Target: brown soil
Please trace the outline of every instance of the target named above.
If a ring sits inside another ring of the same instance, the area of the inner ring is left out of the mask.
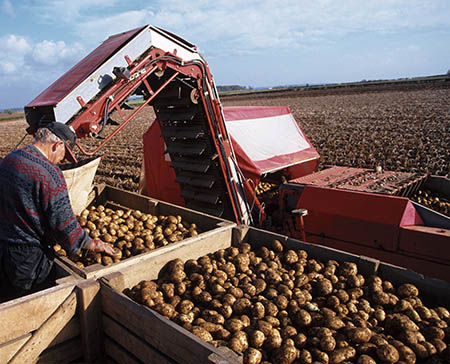
[[[388,170],[409,171],[449,176],[450,147],[450,87],[418,86],[413,88],[367,89],[360,88],[349,90],[328,90],[309,92],[289,92],[265,95],[222,97],[221,101],[224,106],[250,105],[288,105],[299,124],[321,156],[321,165],[341,165],[365,168],[373,168],[378,165]],[[133,191],[137,190],[142,158],[142,136],[154,118],[152,107],[147,107],[117,136],[99,151],[104,155],[95,180],[98,183],[105,182],[111,185]],[[24,119],[0,122],[0,130],[2,137],[0,144],[0,157],[4,156],[15,147],[25,133],[26,123]],[[101,142],[97,139],[82,141],[85,146],[92,146]],[[27,136],[21,145],[31,143],[31,137]]]

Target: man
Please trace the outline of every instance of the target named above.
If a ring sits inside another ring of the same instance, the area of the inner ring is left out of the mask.
[[[64,177],[57,164],[63,160],[65,155],[65,143],[74,144],[76,136],[70,127],[62,123],[54,122],[36,131],[34,143],[12,152],[0,162],[0,283],[3,292],[10,293],[14,296],[23,295],[39,288],[49,275],[53,265],[51,246],[58,242],[67,252],[74,252],[82,248],[98,252],[113,253],[113,248],[100,240],[92,240],[79,224],[72,210]]]

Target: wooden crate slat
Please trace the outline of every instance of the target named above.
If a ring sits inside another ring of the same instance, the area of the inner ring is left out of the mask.
[[[74,288],[74,283],[69,283],[58,286],[4,303],[0,305],[0,327],[3,328],[0,332],[0,344],[4,343],[31,332],[37,330],[71,293]]]
[[[158,314],[158,313],[134,302],[124,295],[115,291],[106,285],[102,285],[101,292],[103,311],[108,315],[120,323],[128,328],[143,340],[160,351],[166,354],[179,364],[185,363],[186,364],[195,363],[201,360],[205,363],[216,363],[223,362],[221,353],[212,346],[208,344],[180,326]],[[214,358],[209,356],[214,353]]]
[[[143,364],[143,362],[139,361],[127,351],[122,348],[108,337],[104,337],[104,351],[106,355],[114,359],[117,363],[138,364]]]
[[[44,364],[67,363],[74,362],[83,363],[87,362],[83,358],[83,354],[80,349],[81,345],[81,339],[78,337],[71,340],[65,342],[59,345],[53,347],[44,351],[39,357],[37,364]]]
[[[9,361],[15,354],[31,337],[31,333],[30,333],[23,336],[10,341],[10,342],[5,343],[0,345],[0,363],[8,363]]]
[[[80,325],[79,321],[77,317],[73,317],[69,322],[52,341],[49,345],[48,348],[58,345],[66,341],[68,341],[76,337],[80,336]]]
[[[10,361],[11,364],[34,363],[42,352],[48,347],[50,343],[75,314],[77,306],[77,300],[76,293],[72,292],[69,296],[48,319],[44,322],[40,328],[33,333],[31,337],[14,356]]]
[[[138,359],[145,363],[172,364],[177,364],[166,356],[157,351],[134,335],[134,334],[118,323],[107,315],[103,315],[102,318],[104,333],[110,338],[120,345],[123,348],[128,348],[133,354]]]

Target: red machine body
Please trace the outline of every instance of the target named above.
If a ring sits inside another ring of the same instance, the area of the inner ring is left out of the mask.
[[[84,155],[93,155],[120,132],[147,105],[153,106],[157,120],[149,120],[149,128],[143,137],[146,192],[149,196],[242,223],[262,226],[313,242],[376,258],[446,280],[450,280],[450,219],[426,209],[404,198],[420,187],[427,177],[395,172],[384,172],[343,167],[336,167],[317,172],[319,155],[303,132],[287,107],[235,107],[223,109],[208,65],[192,44],[157,27],[147,25],[109,38],[26,106],[25,112],[30,134],[43,124],[54,121],[71,125],[79,138],[97,137],[103,134],[113,112],[119,115],[120,121],[114,120],[117,127],[108,135],[98,140],[97,146],[88,150],[78,141],[77,146]],[[263,180],[274,180],[279,186],[279,199],[268,203],[257,196],[256,187]],[[122,112],[129,97],[143,97],[143,103],[129,113]],[[68,150],[67,158],[75,160],[74,152]]]
[[[450,220],[444,216],[436,213],[428,215],[422,212],[423,208],[404,197],[375,193],[361,192],[361,185],[366,184],[364,188],[371,189],[365,181],[350,188],[348,176],[361,174],[362,170],[344,168],[344,177],[340,182],[335,178],[330,178],[329,183],[344,186],[332,188],[304,181],[324,181],[324,176],[334,175],[333,171],[323,171],[291,181],[281,186],[280,193],[280,209],[283,213],[283,228],[292,237],[301,238],[303,232],[307,241],[371,257],[420,272],[432,277],[448,280],[450,276]],[[303,217],[303,227],[300,226],[300,218],[290,212],[299,208],[308,210],[308,215]],[[377,189],[379,179],[373,176],[374,185],[372,189]],[[414,189],[418,186],[399,184],[404,187]],[[398,188],[398,193],[404,193],[404,188]]]

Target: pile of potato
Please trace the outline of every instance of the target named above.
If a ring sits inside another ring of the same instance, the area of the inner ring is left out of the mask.
[[[281,242],[274,240],[270,245],[253,250],[250,244],[244,243],[184,263],[179,259],[169,262],[160,273],[160,278],[155,281],[144,281],[124,291],[130,298],[151,308],[182,326],[204,340],[216,346],[226,346],[243,355],[243,362],[252,364],[267,363],[279,364],[346,363],[370,364],[381,363],[448,363],[450,359],[450,314],[447,308],[442,307],[430,308],[425,306],[419,297],[419,291],[414,285],[406,283],[396,287],[390,282],[377,276],[364,277],[359,273],[355,263],[330,260],[325,263],[309,258],[305,250],[285,250]]]
[[[416,202],[424,206],[434,210],[443,214],[450,217],[450,201],[446,198],[433,191],[427,190],[419,190],[411,199]]]
[[[93,239],[99,239],[113,246],[115,252],[112,257],[104,253],[95,253],[85,250],[79,251],[68,257],[81,268],[97,263],[107,266],[132,256],[147,252],[166,245],[177,242],[185,238],[198,235],[197,224],[184,221],[181,216],[158,216],[146,213],[133,209],[112,209],[98,204],[82,211],[78,219],[81,226]],[[53,248],[57,255],[66,256],[66,251],[57,243]]]
[[[262,181],[260,181],[257,186],[256,185],[255,191],[257,195],[260,195],[268,191],[278,188],[278,185],[274,183]]]

